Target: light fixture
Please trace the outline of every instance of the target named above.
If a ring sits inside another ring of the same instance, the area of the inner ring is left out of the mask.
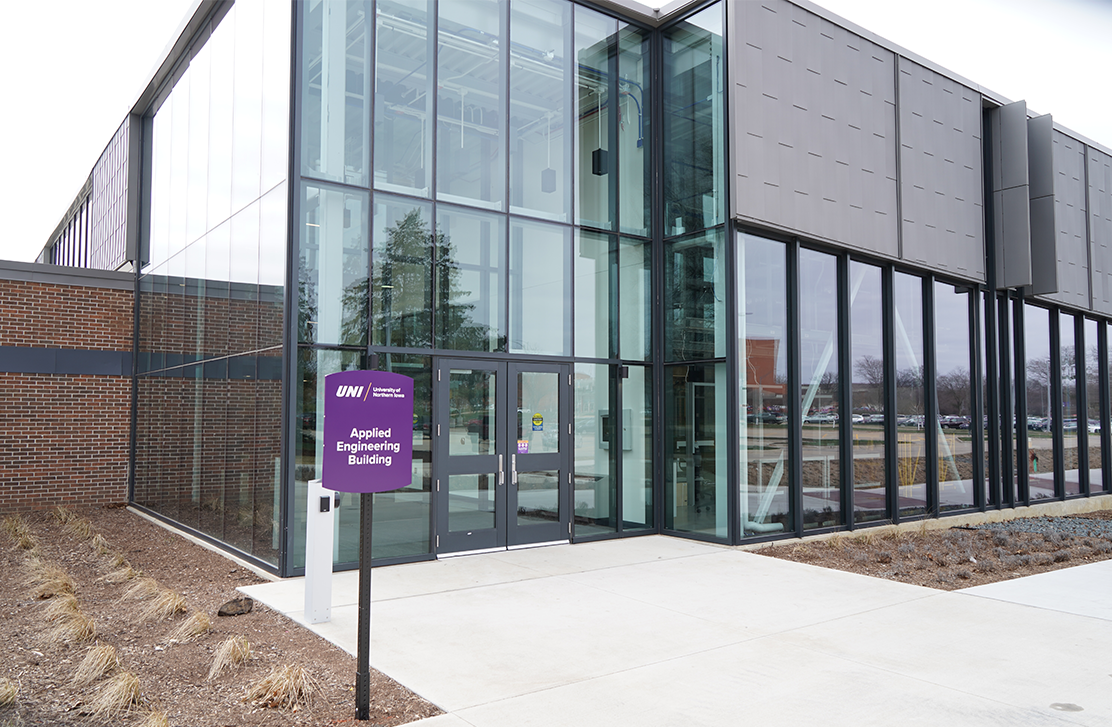
[[[546,168],[541,171],[541,191],[544,193],[551,193],[556,191],[556,171],[551,166],[551,121],[552,113],[550,110],[546,115],[547,126],[546,131],[547,161]]]
[[[601,90],[596,90],[597,102],[598,132],[598,148],[592,152],[592,173],[597,176],[602,176],[607,174],[607,151],[601,147],[601,120],[602,109],[601,100]]]

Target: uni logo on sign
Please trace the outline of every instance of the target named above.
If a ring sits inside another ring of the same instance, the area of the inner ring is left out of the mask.
[[[365,386],[351,386],[343,385],[338,387],[336,396],[342,398],[346,397],[351,398],[362,398]]]

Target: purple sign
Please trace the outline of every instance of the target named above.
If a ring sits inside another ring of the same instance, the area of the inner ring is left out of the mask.
[[[413,379],[399,374],[377,371],[345,371],[327,375],[325,379],[323,486],[334,491],[364,493],[389,491],[410,485],[412,478]]]

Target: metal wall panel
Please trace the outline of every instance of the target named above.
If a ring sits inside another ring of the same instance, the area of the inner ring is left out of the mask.
[[[735,3],[732,15],[738,41],[735,52],[733,130],[736,212],[739,218],[895,258],[899,254],[896,176],[895,62],[894,54],[784,0]]]
[[[981,94],[901,57],[898,61],[901,222],[901,258],[969,280],[985,282],[983,163],[981,143]]]
[[[1091,309],[1087,200],[1085,177],[1085,144],[1055,130],[1052,143],[1054,224],[1056,247],[1057,292],[1047,296],[1050,300],[1086,310]]]
[[[1054,138],[1053,121],[1049,114],[1028,120],[1028,166],[1031,225],[1031,268],[1032,272],[1030,292],[1037,295],[1048,295],[1058,292],[1058,279],[1057,226],[1055,220],[1054,190],[1055,182]]]
[[[1112,156],[1095,149],[1087,148],[1088,178],[1088,194],[1087,203],[1089,226],[1089,246],[1091,258],[1092,304],[1093,310],[1112,316]]]
[[[1019,101],[992,110],[989,114],[992,177],[991,186],[993,197],[994,234],[992,243],[995,251],[996,284],[999,289],[1027,286],[1032,283],[1030,194],[1028,171],[1028,128],[1025,102]]]

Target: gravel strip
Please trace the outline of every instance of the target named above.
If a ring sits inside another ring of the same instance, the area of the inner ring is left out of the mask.
[[[982,524],[968,529],[1016,532],[1043,534],[1057,533],[1064,536],[1077,537],[1098,537],[1112,540],[1112,520],[1102,520],[1074,517],[1047,516],[1046,517],[1018,519],[1004,522]]]

